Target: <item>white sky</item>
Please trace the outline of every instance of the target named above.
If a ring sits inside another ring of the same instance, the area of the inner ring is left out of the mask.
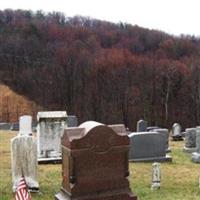
[[[105,20],[113,22],[123,22],[130,23],[134,25],[136,24],[140,26],[152,29],[156,29],[161,30],[174,35],[187,34],[193,35],[200,36],[200,0],[0,0],[0,9],[2,10],[7,8],[18,9],[27,9],[35,11],[37,10],[50,11],[59,11],[65,13],[69,17],[76,15],[88,16],[94,18]]]

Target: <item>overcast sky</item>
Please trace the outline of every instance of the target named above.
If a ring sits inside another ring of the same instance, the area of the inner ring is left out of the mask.
[[[69,17],[76,15],[88,16],[94,18],[105,20],[113,22],[123,22],[130,23],[134,25],[136,24],[140,26],[152,29],[156,29],[161,30],[174,35],[187,34],[191,35],[200,36],[200,0],[0,0],[0,9],[2,10],[7,8],[18,9],[27,9],[35,11],[37,10],[50,11],[59,11],[65,13]]]

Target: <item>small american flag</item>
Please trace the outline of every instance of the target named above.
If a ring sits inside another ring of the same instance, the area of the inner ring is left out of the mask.
[[[15,196],[15,200],[31,200],[31,196],[29,196],[29,195],[27,187],[25,180],[24,176],[23,178],[22,176],[19,182]]]

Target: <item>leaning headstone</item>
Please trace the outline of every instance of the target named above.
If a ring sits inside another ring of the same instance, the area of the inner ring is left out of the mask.
[[[137,132],[143,132],[147,131],[147,122],[146,121],[141,119],[141,121],[140,119],[137,123]]]
[[[130,191],[128,178],[129,174],[128,163],[129,139],[125,132],[117,132],[114,130],[126,130],[123,125],[116,127],[114,125],[110,126],[91,121],[82,124],[78,127],[74,128],[67,128],[62,139],[62,151],[63,155],[62,166],[62,187],[60,192],[54,196],[56,200],[108,200],[137,200],[137,197]]]
[[[160,163],[156,163],[158,162],[152,164],[152,184],[151,189],[153,190],[160,189],[161,181],[161,176],[160,167]]]
[[[166,139],[167,138],[163,137],[163,133],[155,132],[135,132],[128,135],[130,139],[130,145],[129,160],[132,161],[137,162],[154,161],[158,161],[163,162],[167,161],[171,162],[172,160],[172,158],[170,156],[166,155]]]
[[[185,144],[183,150],[183,151],[191,153],[196,151],[196,128],[187,128],[185,132]]]
[[[179,141],[183,140],[182,133],[181,132],[181,128],[180,124],[176,123],[174,123],[172,129],[172,140],[175,141]]]
[[[30,191],[38,191],[39,189],[39,185],[37,179],[37,142],[36,138],[32,136],[32,132],[31,128],[32,118],[31,116],[21,116],[20,119],[20,125],[19,123],[20,128],[18,136],[14,137],[11,141],[11,162],[12,174],[13,192],[15,192],[17,188],[19,182],[22,176],[24,176],[27,185]]]
[[[78,125],[78,120],[76,116],[74,115],[68,115],[67,118],[67,123],[68,127],[77,127]]]
[[[165,137],[166,145],[166,153],[171,152],[171,150],[169,146],[169,130],[167,129],[161,128],[163,129],[160,128],[155,129],[151,130],[162,134],[163,134],[164,139]]]
[[[48,111],[44,112],[38,112],[37,117],[38,124],[37,128],[38,146],[38,161],[40,164],[45,163],[57,163],[61,162],[61,145],[60,147],[61,142],[61,138],[64,132],[64,130],[67,126],[67,115],[66,111],[53,111],[49,112]]]
[[[196,163],[200,163],[200,127],[197,127],[196,130],[196,152],[192,153],[192,161]]]

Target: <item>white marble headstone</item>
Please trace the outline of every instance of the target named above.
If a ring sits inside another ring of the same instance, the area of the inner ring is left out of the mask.
[[[38,122],[37,132],[38,142],[38,161],[41,163],[42,160],[51,160],[55,158],[56,159],[61,159],[61,148],[60,146],[61,142],[61,138],[64,132],[64,130],[67,126],[67,115],[66,111],[47,111],[43,112],[38,112],[37,118]]]
[[[37,179],[37,142],[36,138],[30,135],[31,131],[31,126],[32,120],[31,116],[24,116],[20,117],[20,128],[18,136],[15,137],[11,139],[11,164],[12,174],[13,192],[15,192],[17,188],[19,181],[23,175],[25,179],[29,189],[33,191],[38,191],[39,189],[39,185]]]
[[[32,133],[32,117],[28,115],[23,115],[25,116],[21,116],[19,119],[20,123],[19,121],[19,134],[22,135],[31,135]]]
[[[160,167],[160,163],[156,163],[158,162],[152,164],[152,184],[151,189],[154,190],[159,189],[160,187],[161,176]]]

